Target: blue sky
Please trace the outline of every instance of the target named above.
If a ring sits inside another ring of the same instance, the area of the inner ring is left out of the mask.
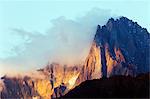
[[[25,0],[21,1],[17,0],[0,0],[0,23],[1,31],[6,31],[7,29],[14,28],[22,28],[27,29],[31,31],[36,31],[45,32],[45,28],[46,29],[50,27],[50,20],[60,16],[64,16],[68,18],[74,19],[75,17],[79,16],[93,8],[97,8],[110,9],[114,14],[126,16],[136,21],[143,26],[148,28],[148,24],[150,23],[149,15],[150,16],[148,12],[149,12],[150,7],[149,0],[101,0],[85,0],[87,1],[81,0],[73,0],[75,1],[65,0],[56,1],[54,0],[36,0],[38,1],[32,0]]]
[[[85,13],[89,13],[88,11],[92,9],[108,9],[105,11],[109,11],[111,12],[110,16],[114,17],[119,16],[124,16],[128,17],[128,18],[138,22],[141,26],[147,28],[149,32],[150,30],[150,4],[149,0],[71,0],[73,1],[67,0],[21,0],[23,1],[15,0],[0,0],[0,62],[3,63],[0,68],[4,68],[3,64],[5,64],[3,60],[7,61],[7,59],[10,60],[14,57],[15,57],[19,58],[19,54],[15,52],[13,48],[17,46],[17,47],[20,46],[18,50],[21,50],[20,53],[23,53],[27,47],[25,45],[26,43],[30,43],[32,41],[28,40],[28,36],[23,36],[27,33],[31,35],[40,34],[46,34],[53,26],[52,20],[54,20],[60,17],[61,16],[65,17],[65,19],[69,20],[73,20],[73,21],[85,15]],[[52,47],[56,47],[55,44],[54,40],[49,40],[51,41],[47,42]],[[48,37],[53,37],[54,33],[50,33]],[[104,14],[108,12],[102,11],[101,14]],[[8,64],[13,64],[13,62],[12,62]],[[98,19],[93,19],[96,20],[100,20]],[[98,24],[94,24],[95,26]],[[77,36],[80,37],[80,35]],[[75,35],[70,35],[73,36]],[[85,40],[86,42],[86,37]]]

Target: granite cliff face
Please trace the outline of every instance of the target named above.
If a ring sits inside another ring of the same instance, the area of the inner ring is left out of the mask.
[[[150,64],[149,62],[150,58],[149,52],[150,48],[150,35],[146,29],[141,27],[137,23],[132,21],[125,17],[121,17],[121,18],[115,20],[112,18],[108,20],[107,24],[101,27],[99,24],[97,27],[97,29],[90,52],[84,64],[81,72],[77,80],[77,85],[81,82],[87,80],[104,77],[109,77],[113,75],[128,75],[135,76],[141,73],[149,72],[150,70],[149,68]],[[96,76],[93,75],[98,75]]]
[[[130,20],[125,17],[121,17],[121,18],[114,20],[113,18],[109,19],[106,25],[102,26],[97,25],[97,30],[90,50],[89,54],[86,59],[84,63],[84,64],[73,66],[60,66],[62,65],[56,63],[48,64],[45,68],[37,70],[36,73],[32,73],[31,75],[27,75],[14,77],[5,76],[1,78],[0,83],[0,97],[3,98],[22,98],[20,97],[27,98],[56,98],[61,96],[68,92],[71,89],[83,82],[83,81],[108,77],[115,75],[135,76],[141,73],[145,73],[150,71],[149,67],[150,65],[149,61],[150,59],[149,51],[150,49],[150,35],[147,30],[138,25],[137,23]]]
[[[94,79],[98,79],[101,78],[101,66],[102,68],[101,64],[101,60],[100,62],[101,58],[100,50],[99,48],[95,42],[93,42],[93,43],[88,56],[87,57],[85,61],[85,63],[84,63],[78,78],[76,81],[76,85],[77,85],[86,80]]]

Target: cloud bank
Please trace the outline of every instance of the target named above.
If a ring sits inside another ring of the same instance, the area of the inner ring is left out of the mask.
[[[45,33],[33,33],[27,30],[19,29],[16,26],[16,29],[12,29],[12,33],[13,32],[21,38],[24,42],[18,45],[13,47],[10,51],[16,54],[12,57],[8,57],[4,59],[0,59],[0,72],[7,72],[11,70],[20,71],[31,70],[41,68],[45,66],[48,62],[57,62],[61,64],[65,64],[70,65],[79,64],[83,62],[88,54],[92,42],[95,34],[96,30],[98,24],[103,25],[105,24],[110,17],[112,17],[111,11],[109,10],[99,9],[95,8],[83,15],[77,16],[77,18],[75,19],[68,19],[62,16],[52,20],[51,19],[52,27],[48,28]]]

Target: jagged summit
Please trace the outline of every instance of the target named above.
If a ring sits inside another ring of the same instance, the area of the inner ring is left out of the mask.
[[[96,45],[92,45],[91,50],[96,49],[95,51],[90,52],[86,60],[83,68],[84,68],[81,74],[77,80],[77,83],[90,79],[94,79],[98,77],[98,78],[115,75],[128,75],[135,76],[138,74],[148,72],[150,71],[149,69],[150,63],[149,64],[150,57],[148,53],[149,53],[150,43],[149,45],[150,39],[150,35],[146,29],[137,24],[137,22],[134,22],[125,17],[119,17],[121,18],[117,19],[110,18],[106,24],[107,25],[102,26],[98,25],[94,40],[93,39],[93,44],[95,44]],[[100,70],[100,72],[94,71],[95,70]],[[99,76],[95,76],[93,75],[98,75],[99,72]],[[99,64],[99,65],[96,64],[100,63]],[[87,76],[85,77],[82,76]]]
[[[115,48],[120,50],[124,58],[126,65],[128,64],[135,65],[136,68],[134,69],[137,69],[136,73],[148,72],[149,70],[149,58],[150,60],[149,54],[148,56],[150,46],[149,42],[150,40],[150,36],[147,30],[138,25],[137,22],[134,22],[125,17],[121,17],[118,19],[114,20],[113,18],[109,19],[106,25],[101,28],[97,29],[97,31],[94,40],[98,46],[99,45],[108,46],[108,50],[110,54],[111,57],[115,60],[116,60]]]

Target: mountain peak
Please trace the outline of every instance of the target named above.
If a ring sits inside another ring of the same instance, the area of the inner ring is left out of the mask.
[[[116,21],[113,19],[115,18],[110,18],[106,24],[112,22]]]
[[[92,54],[90,53],[85,62],[83,69],[83,73],[85,75],[80,74],[79,77],[81,79],[76,79],[78,83],[79,81],[78,80],[83,81],[88,79],[86,78],[92,77],[89,79],[93,79],[95,78],[91,76],[97,72],[93,70],[100,70],[99,76],[97,77],[109,77],[113,75],[126,75],[135,76],[141,73],[144,73],[150,71],[149,68],[150,64],[149,63],[150,58],[148,54],[146,53],[149,53],[150,43],[149,45],[150,38],[150,34],[143,28],[135,22],[132,21],[125,17],[119,17],[121,18],[115,20],[111,17],[106,24],[107,25],[102,26],[98,25],[98,26],[93,43],[96,45],[92,45],[91,50],[93,49],[97,49]],[[84,71],[84,70],[88,70],[91,72],[88,72]],[[82,77],[82,76],[86,76],[87,77]],[[99,65],[95,64],[99,63]]]

